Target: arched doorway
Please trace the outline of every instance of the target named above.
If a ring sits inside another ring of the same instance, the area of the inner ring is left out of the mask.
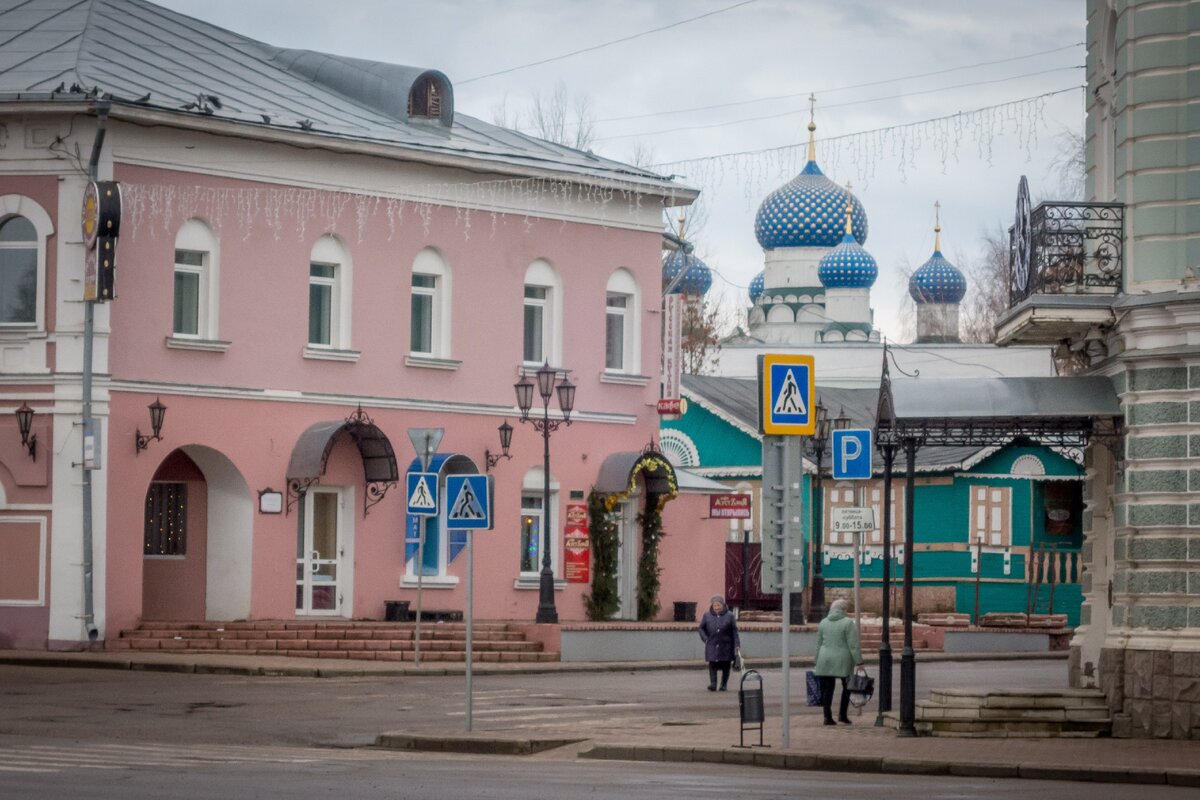
[[[147,620],[232,620],[249,618],[251,607],[251,567],[253,524],[253,503],[248,485],[232,462],[220,452],[201,445],[190,445],[171,451],[156,470],[144,498],[142,619]]]

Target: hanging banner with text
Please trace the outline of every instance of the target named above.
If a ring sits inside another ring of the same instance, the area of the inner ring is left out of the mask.
[[[679,294],[674,293],[666,296],[664,300],[662,363],[662,397],[669,400],[681,398],[682,340],[683,297]]]
[[[723,495],[710,495],[710,517],[722,519],[751,519],[751,496],[747,494],[725,494]]]
[[[590,542],[586,504],[573,504],[566,505],[565,538],[564,542],[565,552],[565,578],[568,583],[590,583]]]

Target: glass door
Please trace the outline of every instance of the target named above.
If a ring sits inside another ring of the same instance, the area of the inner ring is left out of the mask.
[[[339,491],[327,489],[311,489],[305,494],[297,540],[297,614],[340,614],[342,603],[342,591],[341,558],[343,554],[342,535],[340,528],[342,497]]]

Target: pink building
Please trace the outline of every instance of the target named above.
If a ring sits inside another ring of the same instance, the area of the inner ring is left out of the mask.
[[[420,570],[426,608],[464,609],[463,535],[432,521],[419,565],[403,480],[415,455],[406,430],[433,426],[446,430],[435,465],[446,473],[485,471],[485,452],[499,452],[498,425],[513,424],[511,457],[493,466],[495,530],[475,533],[475,611],[482,618],[533,620],[544,526],[551,531],[558,615],[564,620],[583,620],[589,584],[565,581],[563,528],[568,504],[584,504],[593,488],[609,493],[620,521],[619,618],[634,617],[640,513],[646,502],[684,490],[665,507],[660,618],[669,617],[672,600],[702,601],[722,585],[724,522],[709,521],[705,482],[663,467],[649,483],[637,457],[658,432],[662,210],[690,202],[696,193],[648,172],[525,136],[455,113],[452,83],[440,72],[270,47],[137,0],[97,0],[62,12],[60,3],[35,0],[0,16],[0,54],[22,53],[0,68],[0,646],[67,648],[151,620],[223,620],[307,617],[383,618],[386,601],[413,599]],[[95,305],[92,587],[88,592],[82,491],[85,243],[79,229],[89,159],[101,127],[105,133],[95,161],[99,178],[119,182],[123,198],[113,302]],[[547,361],[577,387],[571,423],[551,437],[551,503],[543,509],[542,438],[519,419],[512,385]],[[24,403],[35,412],[24,444],[15,410]],[[157,439],[148,407],[159,400],[166,409]],[[47,24],[62,36],[39,37]]]

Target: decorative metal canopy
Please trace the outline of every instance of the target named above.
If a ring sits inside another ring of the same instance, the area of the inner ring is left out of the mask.
[[[885,357],[875,429],[877,446],[898,445],[911,441],[920,446],[982,446],[1004,444],[1017,437],[1026,437],[1050,446],[1085,447],[1092,438],[1120,435],[1123,416],[1112,383],[1105,377],[1056,377],[969,379],[891,378]]]
[[[398,483],[399,472],[393,449],[389,439],[373,422],[360,406],[347,419],[315,423],[300,436],[292,452],[287,469],[287,512],[289,512],[301,495],[324,474],[329,456],[338,434],[344,432],[348,434],[360,453],[364,470],[365,491],[363,512],[365,517],[370,508],[383,499],[389,489]]]

